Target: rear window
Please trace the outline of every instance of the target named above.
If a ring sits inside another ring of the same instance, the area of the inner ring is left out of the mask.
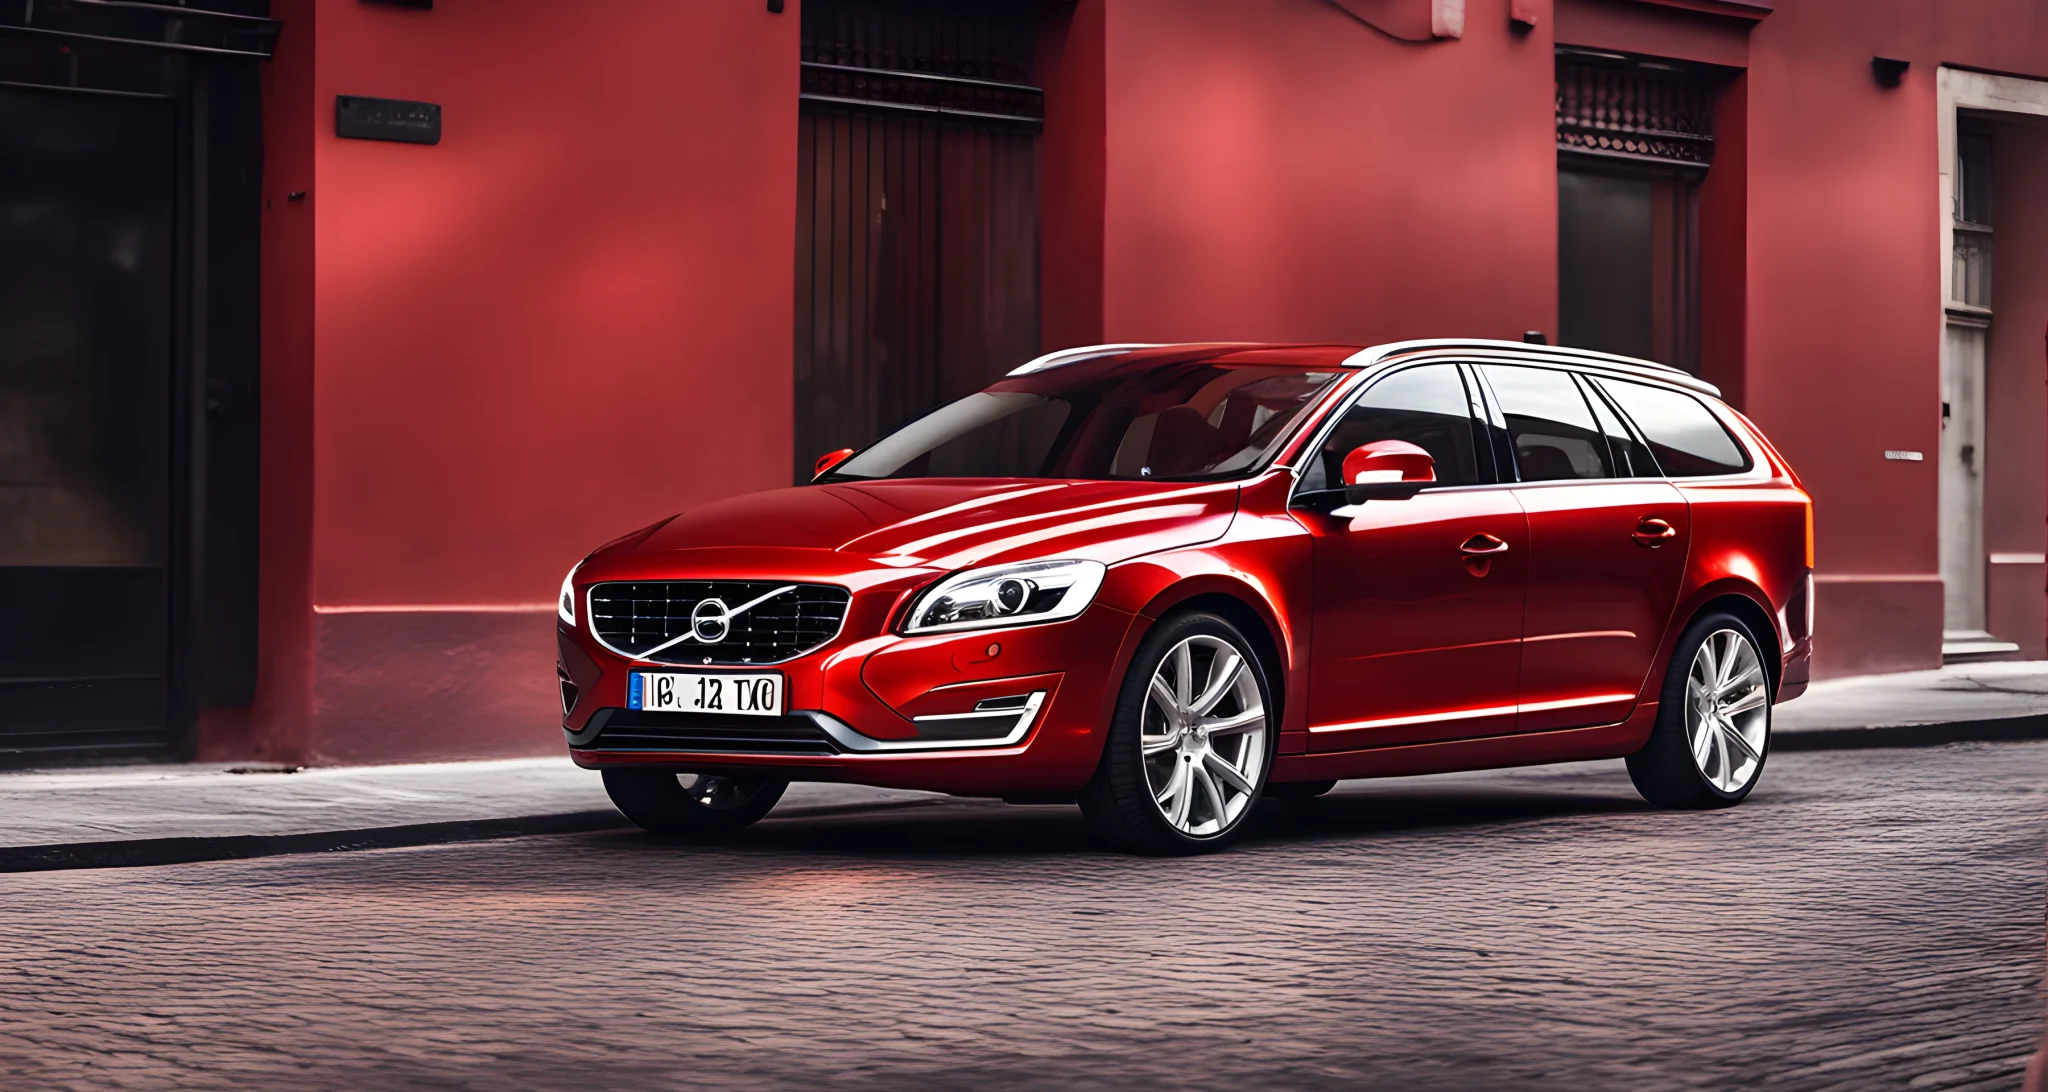
[[[1710,410],[1688,394],[1643,384],[1603,378],[1596,380],[1629,417],[1641,433],[1665,475],[1672,477],[1710,476],[1742,472],[1750,467],[1749,457]]]

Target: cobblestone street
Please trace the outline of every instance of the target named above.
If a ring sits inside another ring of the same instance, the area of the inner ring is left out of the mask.
[[[832,1087],[1734,1089],[2012,1088],[2040,1026],[2044,885],[2048,878],[2048,743],[1777,755],[1752,801],[1727,813],[1658,814],[1638,803],[1619,762],[1344,786],[1308,809],[1268,808],[1253,839],[1235,852],[1193,860],[1132,860],[1091,848],[1073,809],[960,802],[767,822],[728,844],[688,847],[623,832],[223,863],[0,876],[0,1072],[8,1089],[422,1089]]]

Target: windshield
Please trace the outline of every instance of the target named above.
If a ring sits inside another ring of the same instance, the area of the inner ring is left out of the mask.
[[[1290,424],[1340,377],[1336,370],[1209,359],[1119,365],[1118,357],[1105,357],[1012,377],[924,416],[855,454],[826,475],[824,481],[932,477],[993,477],[1081,479],[1210,480],[1240,475],[1259,467],[1286,436]]]

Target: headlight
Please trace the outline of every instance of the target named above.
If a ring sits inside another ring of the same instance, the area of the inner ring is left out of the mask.
[[[1089,560],[1061,560],[1008,565],[965,571],[947,578],[917,598],[903,630],[907,635],[1047,622],[1076,616],[1089,605],[1105,577],[1106,565]]]
[[[558,617],[564,623],[572,627],[576,625],[576,609],[573,582],[576,573],[580,568],[581,561],[565,575],[558,596]]]

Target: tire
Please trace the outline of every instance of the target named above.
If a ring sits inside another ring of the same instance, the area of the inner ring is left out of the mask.
[[[1746,798],[1759,779],[1769,753],[1772,677],[1765,647],[1748,624],[1732,614],[1715,610],[1694,620],[1681,635],[1666,671],[1656,723],[1645,747],[1626,761],[1631,780],[1644,799],[1660,808],[1695,809],[1730,806]]]
[[[1103,841],[1124,851],[1152,855],[1184,855],[1220,849],[1238,836],[1251,813],[1271,767],[1278,740],[1268,681],[1248,642],[1226,619],[1208,613],[1188,613],[1161,620],[1141,643],[1125,678],[1097,772],[1078,798],[1091,829]]]
[[[774,807],[787,787],[788,781],[737,778],[643,770],[611,769],[602,772],[605,789],[618,810],[642,829],[660,835],[714,835],[738,831],[760,820]]]
[[[1266,787],[1264,793],[1265,798],[1296,802],[1303,802],[1320,797],[1333,790],[1337,783],[1336,779],[1303,782],[1269,783]]]

